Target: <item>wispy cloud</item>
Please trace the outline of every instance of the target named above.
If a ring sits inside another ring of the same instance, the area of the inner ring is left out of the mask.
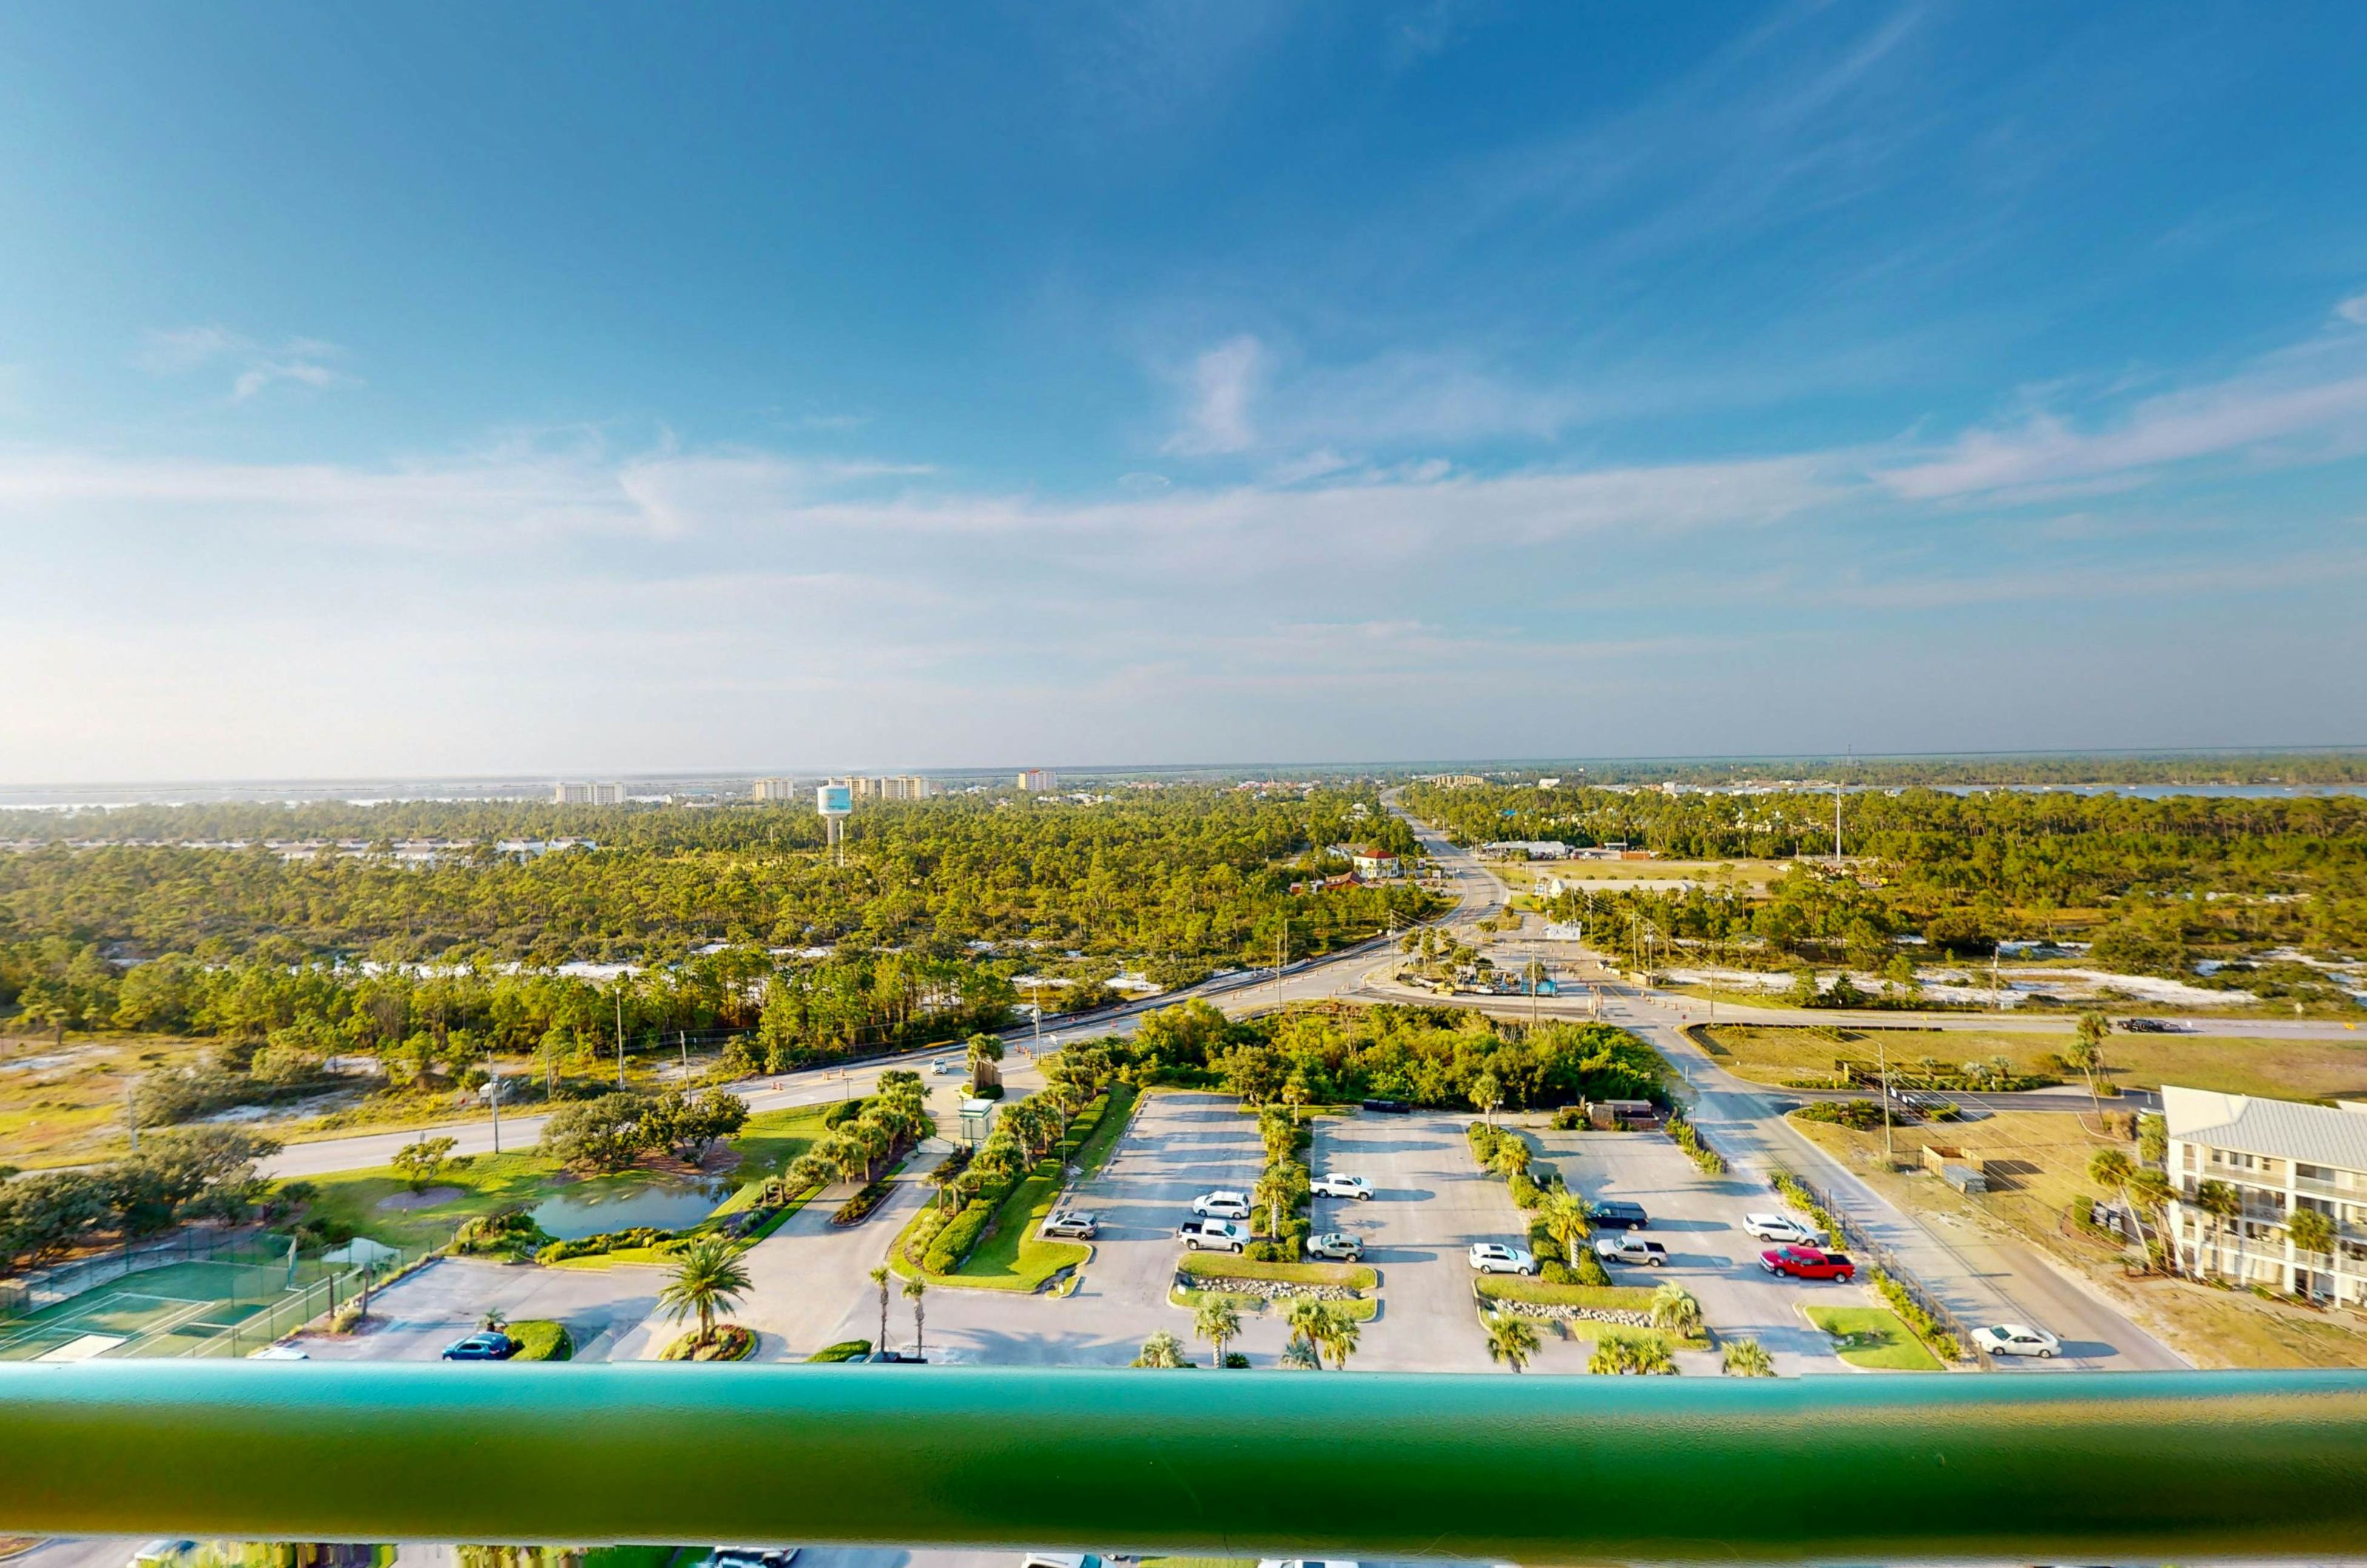
[[[248,400],[276,384],[289,383],[322,389],[352,379],[331,364],[345,353],[339,344],[301,336],[268,344],[217,325],[198,325],[151,333],[133,359],[138,367],[159,377],[180,377],[208,368],[225,367],[232,371],[231,396],[233,401]]]
[[[1266,356],[1261,342],[1254,336],[1242,333],[1199,354],[1182,380],[1185,396],[1181,426],[1166,442],[1163,450],[1181,455],[1209,455],[1240,452],[1256,442],[1251,405],[1256,394]]]

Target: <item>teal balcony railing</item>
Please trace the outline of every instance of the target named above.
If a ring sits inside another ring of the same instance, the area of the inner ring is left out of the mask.
[[[572,1366],[89,1362],[0,1366],[0,1532],[155,1534],[362,1541],[903,1543],[1337,1556],[1442,1555],[1484,1559],[2191,1561],[2217,1555],[2350,1557],[2367,1543],[2367,1373],[2018,1374],[1747,1380],[848,1367]]]

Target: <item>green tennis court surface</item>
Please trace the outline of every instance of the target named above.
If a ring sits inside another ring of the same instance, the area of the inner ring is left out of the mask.
[[[34,1314],[0,1325],[0,1360],[177,1355],[290,1298],[339,1269],[309,1258],[297,1262],[292,1281],[285,1257],[250,1262],[218,1259],[176,1262],[132,1273]]]

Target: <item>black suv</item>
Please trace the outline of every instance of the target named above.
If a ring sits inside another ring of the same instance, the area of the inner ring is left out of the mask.
[[[1365,1111],[1377,1113],[1399,1114],[1408,1113],[1411,1108],[1408,1102],[1397,1100],[1375,1098],[1364,1100],[1361,1103]]]
[[[1625,1201],[1608,1201],[1591,1204],[1591,1216],[1595,1226],[1600,1229],[1639,1230],[1648,1227],[1648,1217],[1643,1206]]]

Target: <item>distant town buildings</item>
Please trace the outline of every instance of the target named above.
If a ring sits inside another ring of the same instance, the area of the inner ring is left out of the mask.
[[[856,778],[850,781],[855,800],[924,800],[941,793],[934,781],[917,774]]]
[[[1017,787],[1024,792],[1037,794],[1052,793],[1058,789],[1058,776],[1051,770],[1031,769],[1019,772],[1017,775]]]
[[[1459,774],[1446,774],[1419,775],[1414,782],[1444,788],[1465,788],[1484,787],[1488,781],[1479,776],[1467,773]]]
[[[1509,858],[1517,852],[1531,861],[1552,861],[1569,859],[1573,852],[1570,844],[1557,840],[1510,840],[1486,843],[1481,846],[1482,855],[1501,859]]]
[[[554,804],[603,806],[622,805],[626,800],[626,791],[623,783],[562,782],[554,785],[553,800]]]
[[[786,777],[766,777],[754,780],[751,797],[757,801],[787,801],[798,798],[800,793],[796,780]]]
[[[2231,1281],[2355,1306],[2367,1305],[2367,1100],[2341,1100],[2330,1107],[2164,1085],[2161,1096],[2168,1139],[2166,1162],[2174,1194],[2169,1209],[2172,1238],[2181,1269]],[[2305,1213],[2317,1215],[2297,1238],[2294,1226]]]

